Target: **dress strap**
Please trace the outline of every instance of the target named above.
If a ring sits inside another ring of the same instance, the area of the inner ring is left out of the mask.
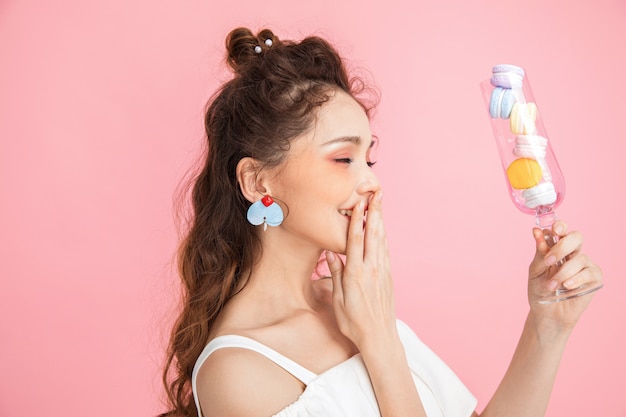
[[[195,388],[197,373],[204,362],[214,351],[224,348],[242,348],[251,350],[261,354],[269,359],[284,369],[307,386],[318,375],[272,349],[255,340],[243,336],[235,335],[223,335],[211,340],[200,355],[195,364],[192,376],[192,382]]]
[[[192,374],[192,390],[196,405],[200,416],[202,416],[197,393],[197,375],[202,365],[211,354],[218,349],[227,348],[242,348],[251,350],[261,354],[269,359],[284,369],[307,386],[317,375],[299,364],[257,341],[243,336],[235,335],[223,335],[211,340],[199,356],[194,366]]]

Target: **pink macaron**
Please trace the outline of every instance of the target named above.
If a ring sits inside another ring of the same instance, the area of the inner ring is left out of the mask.
[[[518,135],[515,139],[515,146],[513,149],[513,154],[518,157],[523,157],[537,159],[541,159],[545,157],[548,140],[544,137],[536,135]]]

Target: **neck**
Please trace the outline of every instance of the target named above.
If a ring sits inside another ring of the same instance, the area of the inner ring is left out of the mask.
[[[280,230],[271,229],[261,233],[262,252],[259,260],[249,273],[249,279],[242,293],[271,304],[275,303],[290,307],[303,308],[314,304],[312,293],[312,276],[318,263],[322,250],[313,246],[309,242],[305,243],[294,239],[284,239]]]

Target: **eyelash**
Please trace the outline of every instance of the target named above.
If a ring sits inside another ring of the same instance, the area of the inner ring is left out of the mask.
[[[352,158],[338,158],[340,159],[335,159],[336,162],[350,164],[353,162],[354,162]],[[374,166],[376,163],[376,161],[368,161],[367,164],[370,168]]]

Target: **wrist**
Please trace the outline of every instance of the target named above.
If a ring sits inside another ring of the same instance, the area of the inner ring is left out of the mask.
[[[526,329],[532,331],[536,336],[540,342],[544,342],[552,344],[561,342],[565,343],[573,330],[573,326],[568,326],[549,318],[541,317],[531,310],[529,314],[525,325]]]
[[[363,345],[360,352],[363,361],[370,375],[388,381],[389,385],[398,376],[408,371],[408,363],[405,350],[397,332],[383,337],[379,337],[378,341],[374,340]]]
[[[404,357],[404,348],[396,328],[394,324],[393,328],[390,328],[383,332],[377,332],[370,337],[362,340],[358,347],[361,354],[364,358],[380,356],[382,355],[390,357],[401,353]]]

